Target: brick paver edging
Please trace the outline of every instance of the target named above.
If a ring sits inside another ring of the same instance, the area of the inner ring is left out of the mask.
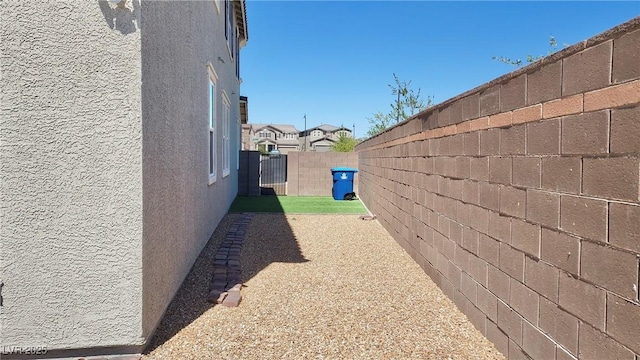
[[[214,263],[213,276],[209,288],[208,301],[230,307],[237,307],[242,298],[240,291],[242,287],[242,283],[240,282],[241,268],[239,259],[243,241],[249,224],[254,216],[254,213],[245,213],[237,220],[231,226],[218,250],[214,256]]]

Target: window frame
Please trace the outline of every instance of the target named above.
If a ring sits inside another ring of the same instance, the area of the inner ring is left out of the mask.
[[[238,117],[237,115],[236,118],[237,130],[239,135],[237,140],[238,140],[236,147],[236,170],[239,170],[240,156],[240,152],[242,149],[242,126],[239,115]]]
[[[235,61],[235,65],[236,79],[239,84],[240,82],[240,61],[239,42],[239,38],[240,34],[238,26],[235,26],[235,35],[234,39],[235,47],[235,55],[234,53]]]
[[[231,0],[222,0],[225,1],[225,37],[230,60],[234,60],[233,49],[233,37],[234,32],[235,24],[233,13],[234,13],[233,9],[233,5]]]
[[[230,122],[231,118],[230,113],[230,101],[225,91],[222,90],[222,155],[222,167],[223,165],[222,174],[223,178],[230,174]]]
[[[208,89],[208,101],[207,146],[207,151],[208,181],[208,185],[215,183],[217,179],[217,129],[217,124],[218,120],[217,113],[217,83],[218,77],[216,72],[211,63],[207,63]]]

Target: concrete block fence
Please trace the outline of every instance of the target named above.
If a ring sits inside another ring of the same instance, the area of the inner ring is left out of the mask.
[[[456,304],[472,322],[508,359],[526,356],[536,359],[638,359],[640,354],[640,302],[638,297],[640,244],[640,17],[440,104],[359,145],[359,195],[393,237]],[[311,167],[304,171],[316,180]],[[302,181],[295,186],[302,191]]]
[[[332,196],[333,179],[330,169],[334,167],[347,167],[358,168],[358,155],[353,152],[349,153],[333,152],[288,152],[287,171],[287,195],[294,196]],[[358,174],[356,174],[354,180],[354,190],[358,195]]]

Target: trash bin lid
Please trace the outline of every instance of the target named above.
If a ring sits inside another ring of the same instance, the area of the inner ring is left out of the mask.
[[[335,167],[330,169],[332,170],[330,171],[335,172],[352,172],[357,173],[358,171],[358,170],[354,168],[344,167]]]

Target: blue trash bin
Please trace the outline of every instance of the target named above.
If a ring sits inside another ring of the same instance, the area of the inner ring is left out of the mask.
[[[344,200],[345,194],[353,192],[353,188],[354,174],[358,172],[358,170],[353,168],[343,167],[335,167],[331,169],[333,177],[333,182],[332,195],[335,200]]]

